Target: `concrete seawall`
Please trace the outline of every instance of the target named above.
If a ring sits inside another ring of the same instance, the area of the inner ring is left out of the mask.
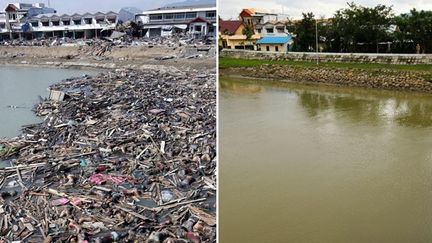
[[[317,53],[297,52],[283,53],[259,51],[234,50],[230,49],[225,49],[220,52],[221,57],[268,60],[280,60],[303,61],[316,61],[318,57],[320,62],[338,62],[361,63],[398,64],[432,64],[432,54],[380,54],[358,53]]]

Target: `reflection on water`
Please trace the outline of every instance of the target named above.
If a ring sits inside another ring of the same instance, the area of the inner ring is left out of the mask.
[[[403,126],[415,126],[428,127],[432,125],[432,103],[426,103],[421,100],[411,100],[404,98],[397,99],[392,96],[376,98],[345,96],[338,94],[326,93],[322,93],[314,91],[302,90],[296,90],[300,103],[305,109],[311,117],[317,117],[328,112],[339,113],[345,118],[355,121],[364,120],[371,122],[375,122],[396,123]]]
[[[221,242],[432,242],[432,120],[432,99],[430,95],[359,89],[301,85],[221,78],[220,85],[219,117],[220,161],[220,230]]]

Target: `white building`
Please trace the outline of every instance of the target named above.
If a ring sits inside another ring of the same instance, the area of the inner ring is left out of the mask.
[[[286,21],[266,21],[268,22],[259,23],[255,25],[255,31],[259,34],[263,36],[266,35],[281,36],[285,36],[289,33],[287,28],[288,22]]]
[[[43,3],[35,4],[14,3],[6,5],[5,12],[0,12],[0,39],[31,39],[41,37],[54,37],[85,38],[95,38],[103,36],[109,36],[117,25],[118,19],[118,14],[114,12],[103,13],[99,12],[93,14],[89,13],[68,15],[69,14],[58,14],[54,9],[45,7]]]
[[[211,36],[216,37],[216,25],[217,17],[215,5],[199,5],[195,6],[166,7],[145,11],[143,13],[136,16],[136,20],[144,23],[144,32],[147,37],[154,36],[166,36],[176,32],[183,32],[188,33],[197,37]]]
[[[69,15],[65,14],[60,15],[58,14],[42,14],[26,19],[26,23],[29,23],[30,27],[27,33],[32,34],[32,37],[67,37],[76,39],[81,38],[87,39],[90,38],[97,38],[103,36],[109,36],[114,28],[115,28],[118,20],[118,14],[114,12],[103,13],[100,12],[92,14],[90,13]]]

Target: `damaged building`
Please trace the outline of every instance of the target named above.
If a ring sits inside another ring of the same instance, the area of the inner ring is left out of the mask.
[[[216,24],[217,18],[216,9],[216,5],[197,5],[195,6],[187,6],[165,7],[145,11],[141,14],[136,15],[136,21],[142,23],[144,32],[146,37],[163,36],[169,36],[175,33],[187,33],[194,37],[216,37]]]
[[[43,3],[35,4],[29,4],[20,3],[16,4],[8,4],[4,12],[0,13],[0,40],[5,39],[29,39],[38,38],[61,37],[66,37],[75,39],[84,38],[82,39],[92,38],[96,38],[110,35],[117,25],[118,19],[118,14],[114,12],[103,13],[99,12],[95,13],[76,14],[59,14],[54,9],[45,7]]]
[[[81,39],[97,38],[111,35],[112,32],[115,28],[118,20],[118,14],[114,12],[103,13],[103,12],[79,14],[76,13],[72,15],[64,14],[42,14],[27,19],[25,23],[30,25],[27,31],[22,31],[32,38],[61,37],[66,37],[76,39]]]

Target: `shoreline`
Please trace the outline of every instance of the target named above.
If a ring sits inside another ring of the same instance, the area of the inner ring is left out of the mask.
[[[24,127],[17,137],[0,139],[0,161],[12,160],[11,167],[0,169],[3,177],[0,200],[3,209],[0,215],[6,217],[18,230],[11,230],[7,239],[13,240],[21,238],[15,232],[26,235],[33,241],[62,242],[72,239],[76,241],[96,241],[110,235],[117,241],[149,241],[162,239],[183,240],[197,239],[208,242],[215,242],[216,238],[216,79],[215,58],[206,57],[193,59],[157,60],[153,56],[122,60],[112,57],[99,59],[92,56],[82,56],[74,60],[64,60],[60,57],[47,57],[36,52],[35,56],[10,57],[0,58],[0,64],[7,66],[92,69],[108,70],[92,76],[60,80],[48,88],[64,93],[64,101],[44,100],[35,105],[34,113],[44,121]],[[22,219],[24,209],[29,217],[25,217],[26,224],[22,225],[14,219]],[[175,219],[175,215],[183,215],[181,220]],[[166,218],[174,218],[169,223]],[[37,225],[41,230],[33,230]]]
[[[349,68],[321,66],[314,66],[309,63],[296,62],[284,63],[282,61],[269,63],[262,62],[256,60],[251,64],[243,59],[230,59],[220,58],[223,68],[220,69],[220,75],[227,76],[238,76],[246,78],[256,78],[262,80],[268,80],[284,82],[334,86],[343,87],[355,87],[396,91],[425,93],[432,94],[432,75],[432,71],[427,71],[399,70],[388,68],[362,68],[360,64],[357,69],[352,63]],[[238,66],[234,65],[234,61]]]
[[[104,53],[95,55],[92,51],[94,47],[72,47],[64,46],[47,47],[43,46],[39,47],[16,47],[0,46],[0,52],[2,55],[0,58],[0,65],[31,66],[37,67],[42,66],[46,66],[58,68],[89,68],[113,70],[114,69],[133,69],[140,70],[153,69],[169,71],[188,70],[198,70],[203,69],[210,70],[215,69],[215,57],[212,52],[214,51],[211,47],[207,53],[202,53],[193,47],[174,48],[170,47],[140,47],[136,46],[114,47],[111,50]],[[196,54],[190,58],[185,54]]]

